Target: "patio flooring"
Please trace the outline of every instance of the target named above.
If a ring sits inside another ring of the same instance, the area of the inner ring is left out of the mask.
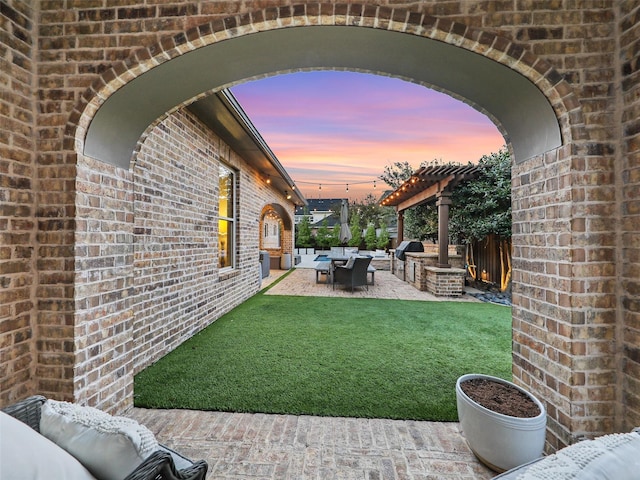
[[[337,285],[335,289],[324,283],[315,283],[315,270],[310,268],[296,268],[284,279],[269,289],[265,294],[272,295],[316,296],[331,297],[396,299],[426,301],[463,301],[480,302],[475,297],[465,294],[460,297],[439,297],[424,291],[420,291],[397,277],[389,271],[379,270],[375,272],[375,284],[367,287],[358,287],[352,292],[342,286]],[[263,280],[262,289],[266,288],[282,276],[286,271],[275,269],[267,279]]]
[[[457,423],[416,421],[216,412],[183,410],[162,410],[133,408],[128,415],[144,424],[155,434],[159,441],[193,459],[204,459],[210,464],[207,479],[236,480],[333,480],[487,480],[496,475],[475,459],[467,445]],[[353,293],[315,282],[315,270],[307,268],[296,268],[284,279],[267,291],[267,295],[305,295],[402,299],[432,301],[453,300],[438,297],[419,291],[398,279],[388,271],[376,271],[374,286]],[[281,277],[287,271],[272,270],[269,278],[263,280],[263,289]],[[459,301],[478,301],[465,294]]]

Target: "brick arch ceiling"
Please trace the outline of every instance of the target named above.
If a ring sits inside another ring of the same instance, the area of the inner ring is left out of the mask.
[[[291,218],[286,208],[279,204],[272,203],[264,206],[261,213],[261,219],[271,210],[275,211],[279,215],[281,219],[283,224],[283,228],[286,230],[292,230],[292,223]]]
[[[203,93],[252,78],[303,69],[339,69],[374,72],[407,79],[447,91],[490,114],[508,136],[516,158],[520,161],[561,146],[561,135],[557,118],[548,100],[532,82],[515,71],[495,61],[457,46],[411,34],[371,28],[332,25],[291,27],[244,35],[211,44],[178,56],[151,69],[129,82],[107,98],[94,115],[88,128],[84,144],[84,154],[127,169],[137,142],[147,127],[167,112]]]

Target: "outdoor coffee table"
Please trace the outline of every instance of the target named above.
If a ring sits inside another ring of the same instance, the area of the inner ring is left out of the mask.
[[[369,283],[370,285],[374,285],[374,278],[376,270],[376,268],[370,265],[369,265],[367,270],[367,274],[370,276],[371,280]]]
[[[330,274],[331,268],[331,263],[327,261],[321,261],[316,263],[315,269],[316,275],[316,283],[320,283],[320,275],[326,275],[325,283],[329,283]]]

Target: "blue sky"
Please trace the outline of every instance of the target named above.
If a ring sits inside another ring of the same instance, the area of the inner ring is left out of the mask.
[[[393,78],[361,73],[332,71],[316,71],[282,75],[245,83],[231,89],[255,126],[307,198],[347,197],[360,200],[370,193],[379,196],[387,187],[378,180],[376,190],[372,183],[384,172],[384,167],[398,161],[407,161],[416,168],[424,161],[439,160],[464,163],[477,161],[483,155],[498,151],[504,144],[504,139],[488,118],[467,105],[446,95],[416,84]]]

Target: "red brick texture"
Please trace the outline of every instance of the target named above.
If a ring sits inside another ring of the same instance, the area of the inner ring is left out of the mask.
[[[621,360],[618,373],[621,377],[617,383],[620,413],[626,420],[626,425],[640,425],[640,7],[633,1],[621,2],[619,15],[617,19],[620,38],[619,67],[621,77],[620,104],[620,112],[621,142],[616,151],[616,197],[619,203],[618,246],[616,252],[619,268],[616,324],[618,328],[616,339],[617,343],[616,347],[621,353]]]
[[[37,358],[34,345],[36,317],[36,308],[33,291],[37,283],[36,260],[38,255],[35,238],[37,227],[35,219],[36,202],[35,121],[33,87],[36,73],[33,58],[36,28],[33,9],[30,1],[10,1],[0,4],[0,356],[0,404],[25,396],[36,388],[32,381]]]
[[[513,174],[514,235],[513,240],[513,371],[515,380],[543,398],[549,410],[548,442],[551,448],[573,442],[578,436],[628,429],[640,423],[640,246],[639,242],[640,141],[639,6],[633,0],[580,2],[463,0],[377,3],[250,2],[230,1],[153,2],[76,0],[63,7],[59,1],[39,1],[38,21],[23,1],[2,2],[3,63],[12,58],[8,75],[3,67],[0,119],[11,127],[0,135],[3,178],[1,232],[10,242],[1,246],[2,319],[0,401],[6,403],[33,391],[80,400],[117,411],[131,404],[131,374],[159,355],[159,344],[171,348],[219,314],[195,303],[195,315],[180,301],[178,287],[169,285],[173,273],[191,290],[194,276],[206,284],[218,275],[199,264],[199,259],[215,254],[215,243],[186,247],[204,233],[189,226],[185,239],[173,243],[188,252],[180,273],[162,264],[155,273],[144,242],[158,243],[163,230],[151,207],[163,207],[176,188],[169,185],[146,201],[141,200],[158,180],[144,177],[145,172],[168,166],[154,146],[162,142],[162,129],[187,125],[196,145],[209,145],[214,163],[187,149],[179,152],[182,166],[193,156],[199,168],[215,169],[220,158],[240,166],[239,184],[250,191],[240,198],[241,230],[251,251],[241,256],[237,277],[217,279],[231,288],[221,293],[220,304],[238,303],[255,288],[245,270],[256,261],[259,242],[257,226],[262,206],[251,203],[277,201],[261,190],[254,172],[242,167],[242,159],[216,146],[216,141],[183,111],[166,118],[142,140],[136,165],[127,172],[78,156],[87,126],[102,102],[116,89],[157,64],[204,45],[253,32],[297,25],[330,24],[392,29],[452,43],[502,63],[528,77],[547,96],[557,116],[563,138],[563,147],[531,159],[516,159]],[[157,290],[162,300],[155,311],[143,291],[148,287]],[[164,170],[158,178],[175,178],[177,171]],[[191,220],[203,214],[193,207]],[[162,317],[175,323],[162,325]]]

